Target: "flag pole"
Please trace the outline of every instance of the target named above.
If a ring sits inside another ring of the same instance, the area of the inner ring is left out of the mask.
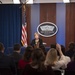
[[[27,29],[26,16],[26,3],[22,4],[22,33],[21,38],[21,42],[24,47],[27,47]]]

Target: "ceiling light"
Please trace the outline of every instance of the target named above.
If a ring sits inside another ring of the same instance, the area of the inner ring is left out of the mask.
[[[26,0],[27,3],[25,4],[33,4],[33,0]]]
[[[0,1],[0,4],[2,4],[2,1]]]
[[[18,0],[13,0],[14,4],[20,4],[20,1]]]
[[[64,3],[70,3],[70,0],[63,0]]]

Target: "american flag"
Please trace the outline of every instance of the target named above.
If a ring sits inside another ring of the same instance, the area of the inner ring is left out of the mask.
[[[23,5],[22,8],[22,33],[21,38],[21,42],[23,46],[27,47],[27,29],[26,16],[26,12],[25,5]]]

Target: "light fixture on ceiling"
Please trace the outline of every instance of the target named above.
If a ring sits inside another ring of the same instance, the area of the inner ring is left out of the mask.
[[[24,3],[29,4],[33,4],[33,0],[18,0],[21,2],[19,3],[26,4]]]
[[[33,0],[26,0],[26,4],[33,4]]]
[[[2,1],[0,1],[0,4],[2,4]]]
[[[70,3],[70,0],[63,0],[64,3]]]
[[[20,1],[18,0],[13,0],[13,3],[16,4],[20,4]]]

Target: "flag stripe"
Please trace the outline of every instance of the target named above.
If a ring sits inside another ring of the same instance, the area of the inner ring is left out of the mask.
[[[22,30],[21,41],[22,45],[26,47],[27,45],[27,30],[26,17],[26,12],[24,8],[25,8],[25,5],[23,5],[22,8]]]

